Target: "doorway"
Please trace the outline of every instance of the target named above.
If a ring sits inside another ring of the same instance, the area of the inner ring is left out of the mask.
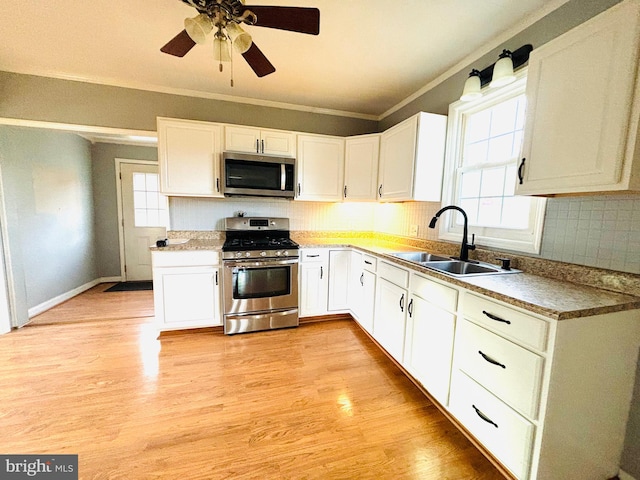
[[[160,187],[157,163],[131,160],[116,159],[117,184],[118,188],[121,275],[124,281],[147,281],[152,279],[151,253],[149,247],[155,244],[156,240],[165,238],[168,221],[168,198],[160,193]]]

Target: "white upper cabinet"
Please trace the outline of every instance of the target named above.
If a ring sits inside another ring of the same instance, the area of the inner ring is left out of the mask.
[[[158,152],[161,186],[161,190],[165,195],[222,197],[221,188],[220,167],[222,126],[214,123],[164,118],[159,117],[157,121],[158,135]]]
[[[638,52],[640,45],[640,0],[627,0],[533,51],[530,58],[527,85],[527,111],[524,140],[516,191],[519,194],[556,194],[640,190],[640,160],[638,156],[638,123],[640,116],[640,87],[637,80]]]
[[[370,135],[365,135],[349,137],[345,139],[345,180],[343,192],[344,201],[375,201],[377,197],[377,180],[379,159],[380,137],[379,133]]]
[[[230,125],[225,125],[225,150],[230,151],[239,151],[243,152],[294,157],[296,152],[295,134],[291,132]]]
[[[331,136],[317,135],[298,135],[297,142],[297,177],[296,200],[322,201],[337,202],[342,201],[344,180],[344,138]]]
[[[421,112],[381,133],[379,177],[378,182],[378,198],[382,201],[441,201],[441,196],[446,128],[446,116]]]

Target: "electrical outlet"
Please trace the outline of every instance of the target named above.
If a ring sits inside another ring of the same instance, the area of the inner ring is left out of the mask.
[[[410,226],[410,236],[417,237],[418,235],[419,226],[416,224]]]

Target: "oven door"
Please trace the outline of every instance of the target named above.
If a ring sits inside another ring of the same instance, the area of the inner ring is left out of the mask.
[[[298,308],[298,259],[276,260],[267,259],[265,260],[230,260],[224,262],[223,286],[224,304],[224,314],[241,314]]]

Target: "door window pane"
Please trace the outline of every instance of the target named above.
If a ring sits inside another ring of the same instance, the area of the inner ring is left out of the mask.
[[[133,187],[134,217],[135,227],[164,227],[167,225],[168,213],[167,198],[159,192],[159,174],[151,173],[133,172]]]

